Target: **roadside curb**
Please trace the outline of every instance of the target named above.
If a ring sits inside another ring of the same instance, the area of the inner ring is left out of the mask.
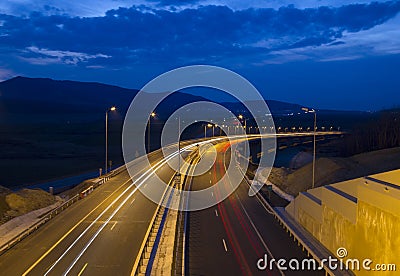
[[[307,252],[307,256],[308,256],[321,263],[321,259],[329,259],[333,254],[327,249],[318,241],[306,230],[303,227],[293,220],[283,207],[272,207],[262,194],[261,196],[262,190],[255,195],[268,212],[275,217],[275,218],[279,223],[285,230],[293,240],[299,246],[301,246],[302,250]],[[355,275],[351,270],[343,271],[333,271],[323,262],[323,269],[326,275],[342,276],[345,275]],[[244,172],[240,169],[250,189],[251,189],[251,181]]]
[[[7,241],[0,245],[0,256],[3,254],[22,240],[34,232],[47,222],[66,209],[81,199],[85,198],[87,196],[95,189],[108,181],[113,177],[125,170],[125,165],[123,165],[103,177],[92,179],[93,185],[86,188],[60,205],[46,212],[44,212],[36,217],[29,226],[20,230]],[[22,216],[29,214],[37,212],[38,210],[33,211],[28,213]],[[45,209],[56,204],[53,204],[39,210]],[[15,219],[21,218],[21,216],[14,218]]]

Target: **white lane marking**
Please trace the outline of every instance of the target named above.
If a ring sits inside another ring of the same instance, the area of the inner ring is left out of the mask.
[[[63,276],[67,275],[75,265],[88,248],[97,237],[104,228],[107,223],[108,225],[108,223],[130,198],[144,182],[142,182],[121,202],[121,203],[114,211],[111,215],[96,232],[74,260],[63,274]],[[143,180],[146,181],[147,179]]]
[[[130,276],[135,276],[138,268],[140,256],[144,249],[146,242],[148,238],[153,224],[154,224],[157,213],[161,205],[158,205],[158,206],[155,211],[148,228],[145,235],[141,246],[139,250],[139,254],[137,256],[131,272]],[[167,189],[165,189],[163,194],[162,197],[164,197],[167,191]],[[172,181],[174,176],[173,175],[169,182],[170,184]]]
[[[112,231],[117,223],[117,221],[115,221],[110,230]]]
[[[215,214],[217,218],[218,216],[218,212],[215,208]]]
[[[85,264],[82,268],[78,274],[78,276],[81,276],[86,268],[88,264],[89,263],[85,263]]]
[[[83,218],[77,223],[62,237],[45,253],[29,268],[22,274],[22,276],[26,276],[32,269],[36,267],[36,265],[44,259],[56,246],[60,243],[77,227],[85,220],[107,200],[115,193],[127,183],[132,180],[130,179],[126,180],[121,186],[106,198],[99,204],[93,209]]]
[[[151,168],[147,171],[150,172],[140,183],[136,185],[135,189],[128,195],[114,211],[110,216],[96,232],[74,260],[63,274],[63,276],[67,275],[71,270],[86,251],[88,248],[108,223],[123,206],[140,187],[152,176],[165,164],[171,159],[179,154],[179,152],[175,152],[166,158],[162,161],[158,162],[161,163],[161,164],[155,168]],[[53,268],[57,262],[59,262],[61,257],[60,257],[52,267]],[[51,270],[47,271],[45,275],[47,275],[50,271]],[[133,183],[134,185],[137,181],[137,180]]]
[[[102,216],[111,208],[111,205],[110,205],[105,209],[104,209],[102,213],[81,233],[75,240],[63,253],[57,260],[58,261],[54,262],[52,266],[47,271],[44,275],[46,276],[58,263],[71,249],[81,238],[100,218]],[[132,186],[133,185],[130,185],[115,199],[113,203],[121,198]]]
[[[235,194],[238,201],[239,202],[241,207],[249,221],[252,227],[256,233],[261,242],[268,253],[272,258],[273,260],[274,258],[274,257],[271,251],[267,245],[262,237],[262,236],[256,227],[249,215],[242,203],[240,199],[237,194]],[[278,269],[281,275],[285,275],[284,274],[278,267]],[[262,205],[260,201],[259,203]]]
[[[264,247],[267,251],[270,256],[274,259],[274,257],[272,254],[272,253],[262,237],[262,236],[256,227],[245,208],[241,201],[239,195],[238,197],[238,193],[235,192],[234,194],[241,207],[249,221],[255,231],[257,235]],[[224,154],[224,163],[223,161],[225,172],[227,171],[225,160],[226,160],[226,151]],[[258,196],[257,197],[258,201],[260,205],[261,205],[268,211],[264,205],[262,203]],[[284,273],[278,267],[278,270],[282,276],[284,276]],[[229,176],[228,174],[228,178],[229,180]],[[232,183],[230,182],[229,182],[230,184]]]
[[[21,275],[25,276],[31,271],[61,242],[79,225],[91,214],[100,206],[107,200],[116,192],[120,189],[119,188],[110,195],[105,199],[97,206],[72,228],[61,238],[47,251],[30,267]],[[215,138],[203,142],[190,144],[184,147],[184,149],[193,147],[197,144],[203,144],[217,141],[225,139],[223,138]],[[152,167],[156,167],[163,161],[167,158],[172,156],[173,154],[177,155],[179,153],[175,152],[176,153],[171,154],[165,158],[159,161],[153,166],[151,163]],[[90,228],[104,213],[106,210],[96,218],[94,222],[87,228]],[[132,184],[136,183],[139,180],[149,171],[147,170]],[[132,180],[133,177],[130,178],[119,187],[121,187],[127,183]],[[129,161],[125,166],[131,166]],[[50,269],[51,270],[56,263],[54,263]],[[71,248],[77,241],[70,246]],[[152,153],[147,156],[154,155]],[[61,258],[66,254],[64,254],[59,258]],[[146,168],[144,168],[139,171],[142,171]],[[69,248],[66,250],[68,251],[71,249]],[[123,193],[127,192],[125,190]],[[86,229],[85,231],[85,232],[89,229]],[[211,170],[209,173],[211,174]],[[80,237],[77,238],[80,239]],[[169,148],[171,147],[166,147]]]
[[[123,202],[123,204],[132,196],[145,181],[157,171],[165,164],[171,159],[177,155],[178,155],[178,152],[172,154],[166,158],[158,162],[154,167],[149,169],[144,173],[122,192],[111,204],[114,204],[118,200],[130,189],[134,187],[134,189]],[[44,275],[46,276],[61,260],[71,249],[78,241],[100,218],[111,206],[110,204],[93,222],[89,225],[67,249],[57,260],[49,269]],[[122,206],[120,204],[106,222],[105,221],[100,229],[100,232]],[[74,262],[64,274],[65,275],[71,270],[73,265],[76,263],[86,250],[88,246],[84,248],[84,250],[74,261]],[[145,175],[146,176],[139,184],[135,186],[136,182],[142,179]],[[99,232],[96,232],[95,236],[96,238]],[[88,242],[91,244],[93,240],[92,239]]]
[[[226,252],[228,251],[228,249],[226,243],[224,239],[222,239],[223,245]]]
[[[135,198],[131,201],[130,205],[132,205],[134,202],[136,198]]]

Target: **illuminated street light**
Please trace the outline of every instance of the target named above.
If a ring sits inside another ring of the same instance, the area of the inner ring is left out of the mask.
[[[316,141],[317,119],[317,115],[316,110],[307,108],[305,108],[305,107],[301,109],[307,113],[314,113],[314,131],[313,148],[313,162],[312,179],[312,188],[316,187],[315,186],[315,171],[316,153]]]
[[[112,107],[106,110],[105,115],[105,174],[107,174],[108,170],[108,113],[111,111],[116,111],[116,107],[114,106],[112,106]]]
[[[244,120],[244,124],[245,134],[247,134],[247,120],[250,118],[245,119],[243,115],[239,114],[238,117],[240,120]],[[247,148],[248,147],[244,146],[244,156],[247,156]]]
[[[150,151],[150,141],[151,129],[150,131],[151,125],[151,119],[154,118],[155,118],[156,114],[155,112],[151,112],[150,115],[150,117],[148,121],[148,139],[147,137],[148,143],[148,154]]]
[[[208,123],[208,124],[204,126],[205,136],[206,139],[207,135],[206,136],[207,131],[206,128],[208,127],[209,128],[213,128],[213,137],[214,135],[214,124]]]
[[[244,120],[244,124],[245,134],[247,134],[247,123],[248,117],[246,120],[243,115],[239,114],[238,117],[240,120]]]

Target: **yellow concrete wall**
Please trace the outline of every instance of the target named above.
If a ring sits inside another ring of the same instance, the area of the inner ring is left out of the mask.
[[[385,190],[385,186],[380,184],[374,183],[369,181],[368,184],[358,185],[358,195],[359,199],[387,212],[395,215],[400,216],[400,189],[396,189],[389,187]]]
[[[326,206],[339,213],[352,223],[355,224],[357,219],[357,204],[354,202],[344,197],[339,194],[325,188],[324,187],[322,194],[321,200],[322,200],[324,206]]]
[[[315,237],[319,240],[321,240],[321,238],[322,230],[321,232],[322,223],[317,221],[314,217],[310,216],[308,212],[303,209],[300,208],[298,211],[298,220],[304,228],[308,230]]]
[[[354,271],[356,275],[400,275],[400,190],[392,187],[385,189],[385,185],[368,181],[366,185],[364,177],[331,185],[359,199],[356,204],[323,187],[308,191],[322,201],[322,206],[318,205],[303,195],[299,195],[295,200],[288,205],[287,210],[295,219],[327,248],[332,252],[332,256],[336,256],[336,251],[340,246],[347,249],[349,258],[356,258],[361,261],[367,258],[373,260],[372,268],[375,264],[388,264],[393,263],[397,265],[397,272],[369,271]],[[400,170],[391,172],[370,176],[400,186]],[[322,216],[322,222],[316,214],[316,205],[318,206]]]
[[[352,242],[354,246],[352,251],[349,251],[350,257],[354,258],[363,259],[368,258],[374,261],[374,263],[386,264],[393,263],[397,263],[397,272],[367,272],[365,271],[355,274],[360,275],[400,275],[400,217],[387,212],[361,201],[358,207],[358,214],[359,218],[356,229],[355,237]]]
[[[400,170],[395,170],[388,173],[388,172],[372,175],[370,176],[377,179],[378,179],[395,184],[399,184],[400,180]]]

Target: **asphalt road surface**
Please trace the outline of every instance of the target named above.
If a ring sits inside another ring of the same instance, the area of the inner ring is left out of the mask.
[[[77,202],[0,256],[0,275],[130,275],[145,235],[157,206],[138,191],[136,185],[145,185],[153,180],[152,168],[145,167],[143,161],[132,164],[135,175],[131,178],[126,171],[116,176],[95,190],[86,198]],[[248,197],[249,185],[243,181],[237,190],[220,204],[204,210],[189,213],[186,249],[186,274],[194,275],[283,275],[274,265],[272,270],[259,271],[256,262],[266,254],[271,258],[296,258],[301,259],[307,257],[256,197]],[[209,187],[221,179],[229,162],[230,149],[226,142],[217,142],[217,160],[209,172],[193,178],[192,188],[197,190]],[[150,159],[153,169],[157,168],[157,175],[167,183],[175,172],[166,164],[158,166],[161,159],[161,153],[151,155]],[[215,188],[209,195],[217,200],[221,197],[221,188]],[[304,272],[283,271],[288,275],[304,275]],[[225,179],[223,188],[228,189],[230,184],[229,175]],[[306,275],[315,275],[308,271]]]
[[[188,217],[188,229],[186,235],[186,264],[185,269],[187,275],[306,275],[324,275],[324,272],[298,271],[280,271],[273,263],[272,270],[259,270],[256,262],[267,253],[267,260],[285,258],[288,262],[292,257],[301,260],[308,257],[279,224],[275,218],[268,211],[257,197],[248,197],[249,186],[245,180],[240,185],[233,194],[217,205],[201,211],[189,212]],[[216,145],[218,155],[214,165],[209,172],[201,176],[194,177],[192,184],[192,190],[206,189],[222,178],[229,163],[230,151],[225,142]],[[218,200],[221,193],[216,187],[210,195]],[[230,180],[228,175],[223,188],[229,189]]]
[[[86,198],[77,202],[5,253],[0,258],[0,275],[61,275],[65,273],[72,275],[130,275],[132,268],[149,225],[157,206],[138,191],[132,181],[142,181],[148,169],[139,163],[134,168],[138,173],[131,179],[126,171],[118,175],[95,190]],[[174,172],[165,164],[156,173],[164,180],[168,182]],[[152,156],[154,160],[160,156]],[[154,175],[146,181],[151,181]]]

